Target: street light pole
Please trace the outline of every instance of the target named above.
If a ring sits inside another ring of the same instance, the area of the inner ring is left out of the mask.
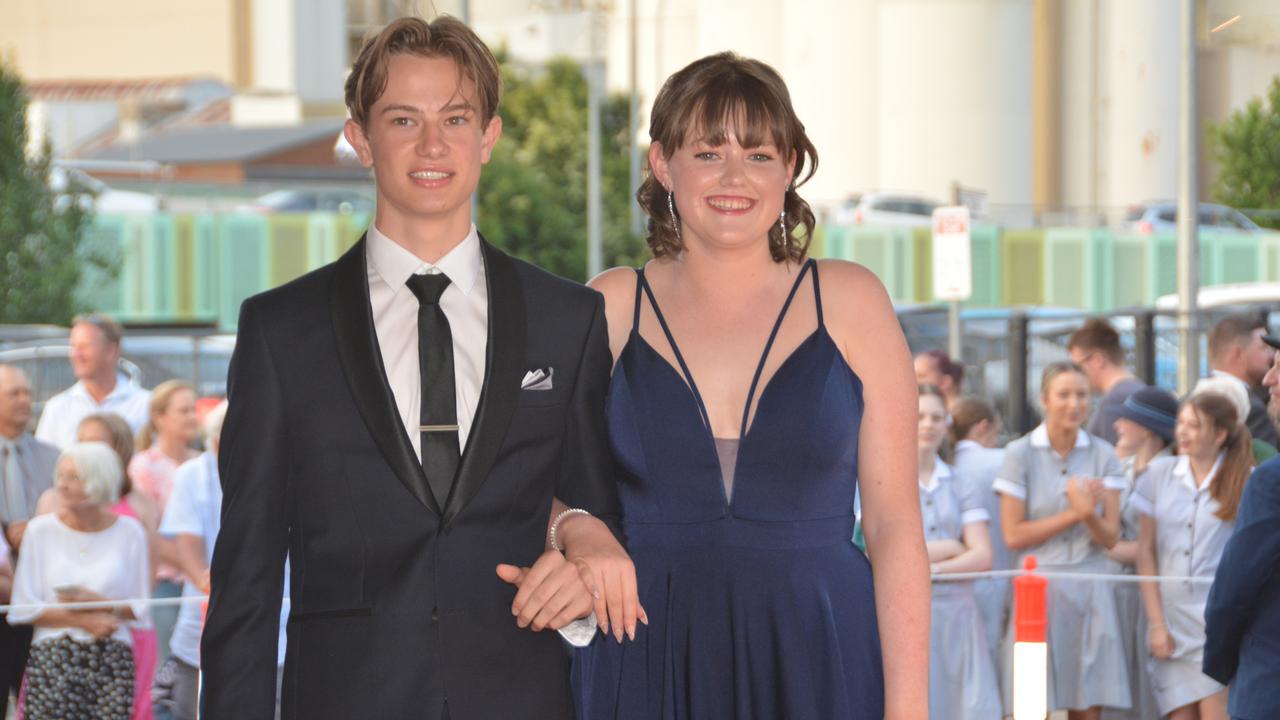
[[[587,204],[588,236],[587,241],[588,257],[587,278],[594,277],[603,271],[602,232],[601,166],[601,140],[600,111],[602,91],[602,61],[599,56],[598,25],[599,9],[593,5],[588,12],[590,52],[586,68],[588,87],[588,183]]]
[[[1196,107],[1197,45],[1196,0],[1180,0],[1182,30],[1181,45],[1179,109],[1179,159],[1177,233],[1178,329],[1179,337],[1178,390],[1181,395],[1188,395],[1199,376],[1200,366],[1197,304],[1199,274],[1197,159],[1198,145]]]

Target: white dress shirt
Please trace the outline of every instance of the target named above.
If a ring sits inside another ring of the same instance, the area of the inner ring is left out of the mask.
[[[440,306],[449,323],[453,346],[459,451],[465,449],[484,380],[487,346],[488,297],[484,266],[478,234],[473,224],[464,240],[434,264],[425,262],[371,225],[367,233],[367,270],[373,318],[381,356],[400,416],[415,452],[421,457],[420,410],[422,398],[418,348],[418,299],[405,284],[411,275],[444,273],[451,281],[441,297]]]
[[[79,423],[88,415],[100,413],[114,413],[124,417],[135,434],[146,424],[149,418],[150,391],[130,383],[124,375],[117,375],[117,380],[114,388],[100,404],[92,397],[81,381],[49,399],[43,409],[35,435],[37,439],[64,450],[75,442]]]

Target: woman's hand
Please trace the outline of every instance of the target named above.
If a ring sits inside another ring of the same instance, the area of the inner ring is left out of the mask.
[[[1092,484],[1096,481],[1101,489],[1101,481],[1083,479],[1073,476],[1067,479],[1066,488],[1066,493],[1070,508],[1080,521],[1093,514],[1099,499],[1093,490]]]
[[[77,613],[81,627],[97,639],[107,638],[117,631],[120,622],[111,612],[107,611],[94,610]]]
[[[577,567],[584,583],[593,594],[597,622],[602,632],[609,635],[612,626],[614,638],[620,643],[624,633],[634,641],[637,619],[647,625],[648,619],[638,597],[635,567],[629,556],[606,526],[597,519],[584,516],[573,520],[580,524],[571,540],[566,541],[566,559]],[[587,528],[586,522],[595,523],[593,527]]]
[[[1172,656],[1174,649],[1173,639],[1164,624],[1150,626],[1148,639],[1150,652],[1153,657],[1158,660],[1165,660]]]

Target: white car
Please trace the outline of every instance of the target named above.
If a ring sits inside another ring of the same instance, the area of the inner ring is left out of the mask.
[[[930,227],[932,220],[932,212],[942,203],[923,196],[908,193],[886,192],[870,192],[853,197],[837,210],[834,218],[836,223],[842,225],[893,226],[894,227]]]
[[[64,209],[75,199],[82,209],[105,214],[145,214],[158,212],[164,208],[159,197],[144,193],[116,189],[80,170],[55,165],[49,171],[49,187],[56,195],[55,208]]]
[[[1126,226],[1137,232],[1146,235],[1156,232],[1176,232],[1177,202],[1160,202],[1131,206],[1125,217]],[[1201,202],[1198,206],[1198,225],[1203,228],[1249,233],[1266,232],[1241,212],[1226,206]]]

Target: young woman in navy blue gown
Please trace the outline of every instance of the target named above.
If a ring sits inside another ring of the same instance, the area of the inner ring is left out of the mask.
[[[923,718],[927,715],[929,583],[916,480],[917,395],[910,354],[884,288],[872,272],[849,262],[806,259],[815,217],[794,188],[812,175],[817,159],[780,76],[766,64],[725,53],[699,59],[670,78],[656,98],[651,119],[650,173],[637,197],[650,217],[648,242],[655,258],[640,269],[612,269],[591,282],[605,297],[614,368],[607,406],[608,429],[618,468],[624,536],[636,570],[641,622],[625,621],[579,654],[576,671],[582,719]],[[869,558],[851,543],[855,489],[860,489]]]

